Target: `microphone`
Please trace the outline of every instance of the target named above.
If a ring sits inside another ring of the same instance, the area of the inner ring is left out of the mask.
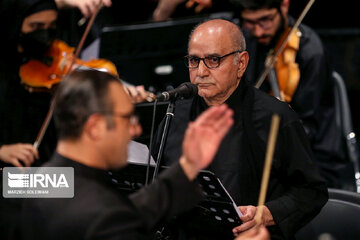
[[[175,100],[179,98],[184,98],[186,99],[191,97],[198,93],[198,89],[196,85],[189,82],[184,82],[186,83],[183,83],[176,88],[168,91],[162,92],[162,93],[157,95],[156,98],[158,101],[162,101]]]

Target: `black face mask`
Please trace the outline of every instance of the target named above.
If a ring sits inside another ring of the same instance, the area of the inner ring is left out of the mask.
[[[50,29],[38,30],[28,33],[25,34],[21,34],[19,42],[23,49],[23,53],[26,57],[33,58],[38,58],[42,56],[46,51],[50,45],[53,40],[55,39],[56,31],[55,29],[51,28]]]

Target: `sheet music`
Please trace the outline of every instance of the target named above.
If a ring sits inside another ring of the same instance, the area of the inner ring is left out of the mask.
[[[142,164],[147,165],[148,161],[148,158],[149,150],[147,146],[147,145],[135,141],[131,141],[128,145],[128,157],[127,162],[129,163]],[[156,165],[154,160],[151,156],[150,163],[151,164],[149,165],[154,166]]]
[[[224,190],[225,192],[231,200],[232,204],[233,204],[234,208],[236,211],[239,217],[242,217],[243,216],[241,212],[238,208],[236,204],[229,193],[228,193],[226,189],[218,178],[217,179],[218,181],[221,186]]]

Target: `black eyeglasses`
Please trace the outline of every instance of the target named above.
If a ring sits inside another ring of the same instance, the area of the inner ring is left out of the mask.
[[[234,51],[222,56],[210,55],[203,58],[201,58],[194,56],[190,56],[192,55],[185,56],[185,64],[188,68],[193,69],[198,68],[200,61],[202,60],[207,68],[216,68],[220,66],[221,60],[222,59],[233,54],[244,52],[241,50],[238,50]]]
[[[254,20],[246,19],[242,18],[242,23],[241,23],[243,27],[251,30],[254,29],[255,25],[259,25],[261,28],[266,30],[267,29],[271,28],[273,25],[273,21],[276,16],[279,12],[280,11],[276,11],[274,14],[265,16],[256,20]]]
[[[99,112],[100,114],[105,115],[111,115],[117,117],[128,119],[129,119],[130,124],[133,126],[135,126],[139,124],[139,117],[132,112],[127,114],[124,114],[112,112]]]

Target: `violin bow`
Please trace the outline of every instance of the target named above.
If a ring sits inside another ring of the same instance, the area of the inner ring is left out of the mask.
[[[94,22],[96,16],[99,11],[102,7],[103,5],[102,0],[98,5],[95,12],[92,15],[83,34],[79,43],[77,47],[73,58],[67,71],[63,77],[64,78],[70,73],[76,59],[79,55],[84,43],[87,36]],[[48,112],[42,125],[35,141],[32,146],[36,149],[38,149],[38,148],[41,143],[49,124],[51,119],[52,118],[55,105],[54,100],[57,93],[56,89],[55,92],[52,98],[50,107],[49,108]]]
[[[277,114],[273,114],[270,129],[270,133],[268,138],[268,142],[265,159],[264,167],[263,171],[262,180],[259,196],[258,203],[258,210],[255,217],[256,224],[260,224],[262,219],[263,209],[266,197],[267,190],[270,174],[272,163],[275,148],[278,131],[280,120],[280,116]]]
[[[259,88],[262,84],[272,68],[273,68],[277,58],[284,48],[290,37],[296,30],[311,7],[315,0],[310,0],[307,4],[299,17],[292,28],[288,33],[281,44],[277,51],[267,57],[265,63],[265,69],[257,81],[255,85],[256,88]]]

